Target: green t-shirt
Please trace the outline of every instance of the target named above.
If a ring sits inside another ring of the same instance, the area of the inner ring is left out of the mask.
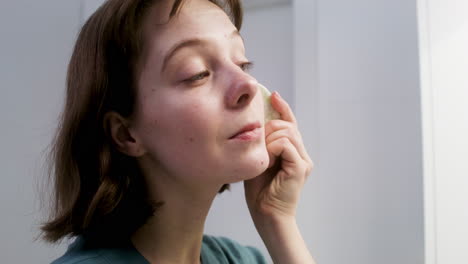
[[[90,249],[85,247],[85,242],[82,237],[78,237],[69,247],[66,253],[61,257],[51,263],[52,264],[130,264],[150,264],[135,248],[130,242],[125,246],[117,248],[97,248]],[[239,263],[246,264],[266,264],[266,261],[257,248],[247,246],[243,246],[233,240],[223,237],[215,237],[204,234],[201,251],[201,260],[202,264],[235,264]]]

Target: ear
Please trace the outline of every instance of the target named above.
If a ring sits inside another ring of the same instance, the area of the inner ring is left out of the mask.
[[[107,112],[104,117],[104,127],[109,137],[110,136],[113,143],[117,150],[129,156],[136,157],[142,156],[145,152],[139,141],[134,138],[129,130],[128,121],[119,114],[115,112]]]

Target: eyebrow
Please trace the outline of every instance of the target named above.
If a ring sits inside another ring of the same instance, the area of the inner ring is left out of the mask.
[[[193,38],[189,39],[183,40],[172,46],[166,56],[164,57],[162,67],[160,72],[164,72],[166,66],[169,61],[180,49],[193,46],[202,46],[207,44],[209,42],[205,39],[197,38]],[[231,39],[237,36],[241,38],[244,43],[244,40],[238,30],[236,29],[229,36]]]

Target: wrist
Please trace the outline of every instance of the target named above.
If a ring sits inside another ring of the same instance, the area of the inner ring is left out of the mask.
[[[278,264],[315,264],[315,263],[303,239],[294,216],[276,215],[275,216],[258,219],[255,225],[274,262]]]
[[[265,203],[255,206],[249,206],[249,210],[254,223],[265,224],[273,224],[278,225],[287,222],[296,222],[296,208],[284,205],[281,203]]]
[[[252,216],[254,224],[259,232],[276,232],[287,227],[289,228],[297,225],[296,222],[296,218],[294,215],[278,214],[272,214],[270,215],[260,215]]]

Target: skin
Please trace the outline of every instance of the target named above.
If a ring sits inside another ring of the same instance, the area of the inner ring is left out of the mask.
[[[151,263],[200,263],[200,253],[205,220],[213,200],[223,184],[244,181],[246,200],[253,220],[275,263],[314,263],[295,223],[295,213],[301,189],[312,168],[312,163],[303,145],[294,115],[287,103],[275,92],[272,97],[272,105],[281,114],[282,120],[273,120],[264,125],[263,100],[256,81],[246,70],[248,64],[242,39],[225,13],[215,5],[205,0],[188,0],[178,14],[166,23],[171,5],[168,0],[153,7],[145,23],[144,30],[148,47],[139,79],[135,113],[127,119],[110,112],[106,117],[111,126],[112,137],[121,152],[136,157],[145,177],[151,199],[165,202],[164,207],[132,236],[132,242],[140,253]],[[250,141],[231,140],[232,136],[250,122],[259,122],[261,127],[258,139]],[[174,47],[188,39],[198,39],[174,51]]]

